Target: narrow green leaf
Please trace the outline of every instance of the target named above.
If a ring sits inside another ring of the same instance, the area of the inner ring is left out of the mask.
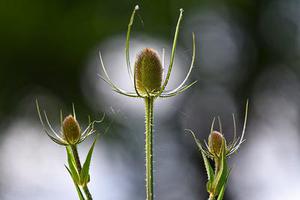
[[[70,161],[75,164],[75,159],[72,152],[71,146],[66,146],[66,148],[68,159],[68,161],[70,157]]]
[[[66,148],[67,154],[68,163],[70,172],[71,172],[70,174],[73,179],[76,183],[79,183],[80,178],[79,175],[78,171],[77,171],[75,163],[75,160],[72,153],[71,147],[67,146]]]
[[[207,173],[208,179],[209,182],[212,183],[214,179],[214,172],[212,167],[209,161],[203,152],[201,150],[202,157],[204,161],[205,168]]]
[[[215,177],[214,176],[214,172],[212,167],[206,155],[201,143],[200,142],[196,137],[193,131],[189,129],[184,129],[187,131],[193,136],[195,142],[198,147],[200,152],[201,152],[204,163],[208,178],[207,186],[207,190],[210,194],[211,191],[213,182]]]
[[[224,195],[225,191],[225,188],[226,184],[225,183],[222,187],[217,199],[218,200],[223,200]]]
[[[74,184],[77,191],[77,192],[79,199],[80,200],[85,200],[80,188],[79,187],[78,185],[73,178],[72,179]],[[72,174],[71,170],[66,166],[65,166],[71,177],[72,177]]]
[[[85,161],[82,169],[80,175],[80,180],[81,184],[83,184],[84,185],[88,183],[90,178],[89,177],[89,171],[91,159],[93,152],[95,144],[96,144],[97,138],[96,138],[91,147],[89,151]]]
[[[228,170],[226,157],[226,153],[225,144],[223,144],[222,147],[221,161],[220,163],[219,170],[216,175],[215,178],[213,186],[215,190],[215,194],[219,194],[221,189],[226,183],[229,171],[228,173]]]
[[[222,200],[225,192],[225,187],[226,189],[227,182],[230,172],[230,170],[228,170],[228,171],[225,182],[222,187],[218,195],[218,199],[216,200]]]

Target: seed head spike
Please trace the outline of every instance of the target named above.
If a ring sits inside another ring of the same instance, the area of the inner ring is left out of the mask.
[[[76,118],[71,115],[70,115],[66,117],[63,122],[63,128],[62,126],[63,131],[63,135],[65,140],[70,144],[73,145],[77,143],[80,139],[81,133],[80,127],[76,119]]]
[[[144,97],[149,95],[154,96],[160,89],[162,82],[162,71],[163,73],[161,62],[157,53],[157,52],[152,49],[148,48],[147,48],[143,50],[142,51],[138,56],[135,63],[135,83],[138,94]]]

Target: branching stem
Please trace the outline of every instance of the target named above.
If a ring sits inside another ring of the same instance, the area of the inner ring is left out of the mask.
[[[145,127],[146,133],[145,131],[146,137],[145,145],[146,161],[146,200],[152,200],[154,199],[153,184],[154,186],[153,175],[153,107],[154,101],[153,97],[146,97],[145,100]]]

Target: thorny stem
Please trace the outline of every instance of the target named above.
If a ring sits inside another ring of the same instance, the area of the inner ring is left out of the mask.
[[[79,156],[77,149],[77,146],[75,145],[71,145],[72,152],[75,160],[77,169],[79,173],[80,175],[80,173],[82,169],[82,168]],[[87,198],[87,200],[91,200],[93,199],[91,194],[86,184],[85,186],[84,184],[83,189],[83,190]]]
[[[153,178],[153,107],[154,101],[153,97],[146,97],[145,100],[145,120],[146,140],[145,144],[146,160],[146,200],[153,200],[154,195],[153,188],[154,183]]]

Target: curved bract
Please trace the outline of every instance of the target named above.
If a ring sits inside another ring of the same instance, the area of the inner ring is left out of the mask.
[[[74,104],[72,105],[73,111],[72,115],[67,116],[63,121],[63,116],[62,111],[60,111],[60,115],[61,129],[59,132],[55,131],[50,122],[48,118],[45,110],[43,111],[43,115],[42,115],[37,99],[36,101],[36,106],[41,124],[42,124],[44,132],[56,143],[60,145],[68,146],[69,145],[74,145],[78,144],[82,142],[89,136],[94,133],[95,133],[94,126],[95,123],[100,123],[104,119],[104,115],[103,117],[100,121],[96,121],[96,120],[91,122],[90,119],[88,124],[86,128],[82,131],[81,130],[79,124],[76,119],[76,115],[75,111]]]
[[[194,65],[195,55],[195,37],[193,32],[192,37],[192,46],[193,50],[191,64],[187,74],[183,81],[174,89],[167,91],[165,89],[167,85],[170,78],[175,56],[175,54],[179,32],[179,28],[182,20],[183,14],[183,9],[180,9],[180,12],[174,36],[171,54],[167,74],[164,80],[160,80],[162,76],[161,70],[165,68],[164,65],[164,52],[163,54],[163,58],[162,62],[156,54],[154,50],[147,52],[153,55],[148,61],[143,67],[147,69],[154,69],[155,74],[150,71],[150,74],[144,73],[146,80],[145,79],[141,81],[141,71],[138,70],[142,68],[134,67],[134,71],[133,73],[129,55],[130,41],[130,36],[131,30],[135,17],[136,11],[139,10],[139,6],[135,6],[130,19],[127,32],[125,50],[127,69],[129,75],[134,85],[134,91],[126,91],[122,89],[114,83],[111,79],[108,74],[105,66],[100,51],[99,56],[102,69],[104,73],[104,76],[100,75],[98,76],[111,86],[112,90],[120,94],[130,97],[138,97],[145,98],[150,96],[155,98],[160,97],[165,98],[174,96],[183,92],[189,88],[197,82],[197,81],[187,84],[186,83],[190,75]],[[148,49],[146,48],[138,55],[135,63],[139,63],[142,57]],[[153,68],[153,63],[156,63],[155,67]]]

